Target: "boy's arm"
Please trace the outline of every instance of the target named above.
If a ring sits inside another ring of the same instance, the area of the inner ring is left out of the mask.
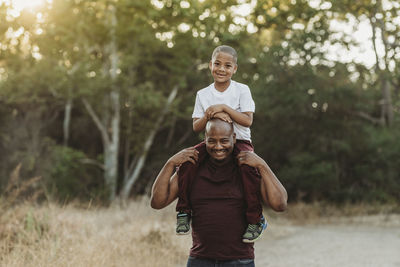
[[[287,204],[288,195],[286,190],[267,164],[263,159],[253,152],[247,151],[242,151],[237,155],[239,165],[244,164],[257,168],[261,175],[261,193],[264,203],[270,206],[273,210],[278,211],[282,211],[286,210]]]
[[[240,112],[233,109],[227,105],[225,104],[217,104],[219,105],[215,105],[208,107],[205,113],[208,119],[213,118],[217,112],[225,112],[230,116],[232,120],[241,125],[245,127],[249,127],[252,125],[253,119],[253,112]]]
[[[193,128],[194,132],[200,132],[204,130],[208,120],[205,114],[203,117],[199,118],[193,118]]]
[[[204,118],[194,118],[193,121],[193,130],[196,132],[200,132],[204,130],[207,122],[208,120],[206,116],[202,117]],[[218,118],[229,123],[232,123],[232,119],[230,117],[228,113],[224,112],[218,112],[212,117],[214,118]]]
[[[198,159],[198,151],[194,147],[190,147],[179,152],[170,158],[165,164],[158,175],[154,183],[152,188],[151,201],[151,207],[155,209],[161,209],[167,206],[171,203],[177,198],[178,194],[178,175],[174,172],[176,167],[187,161],[189,161],[194,164]]]

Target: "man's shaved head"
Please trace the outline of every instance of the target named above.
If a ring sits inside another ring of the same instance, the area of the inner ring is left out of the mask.
[[[232,134],[234,130],[233,125],[232,123],[229,123],[217,118],[212,118],[207,122],[205,130],[206,136],[212,129],[217,128],[222,130],[223,129],[230,132],[228,133],[231,134]]]

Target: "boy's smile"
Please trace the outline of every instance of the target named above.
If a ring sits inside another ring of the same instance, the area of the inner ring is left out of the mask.
[[[214,78],[215,88],[220,91],[224,91],[229,86],[232,75],[237,71],[237,65],[235,61],[233,56],[224,52],[220,52],[210,61],[209,66],[210,70],[213,77]]]

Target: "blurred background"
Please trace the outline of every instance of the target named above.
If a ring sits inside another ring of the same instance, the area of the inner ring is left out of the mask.
[[[289,196],[288,212],[277,214],[265,207],[264,212],[269,223],[265,236],[255,244],[257,266],[357,266],[399,266],[400,226],[400,67],[400,3],[396,0],[353,1],[341,0],[29,0],[0,0],[0,266],[129,266],[152,267],[185,266],[191,242],[190,236],[176,237],[174,204],[162,211],[151,210],[148,201],[152,183],[166,160],[177,151],[200,142],[204,136],[193,132],[191,116],[197,91],[213,82],[207,66],[214,48],[224,43],[238,50],[238,71],[232,79],[249,85],[256,104],[252,133],[255,151],[264,158],[287,189]]]
[[[238,71],[232,79],[249,85],[256,104],[252,135],[256,152],[264,158],[288,190],[290,202],[369,203],[400,203],[400,125],[399,112],[400,67],[400,5],[398,1],[251,0],[200,0],[196,1],[174,0],[37,0],[33,1],[1,0],[0,6],[0,191],[10,201],[17,201],[17,195],[36,201],[49,200],[63,203],[73,200],[107,203],[116,199],[127,199],[149,194],[152,183],[163,164],[173,153],[200,142],[204,135],[192,132],[192,114],[196,91],[213,82],[207,66],[213,49],[222,44],[233,46],[238,52]]]

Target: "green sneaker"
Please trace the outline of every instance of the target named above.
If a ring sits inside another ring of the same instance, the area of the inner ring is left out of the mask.
[[[177,215],[177,219],[176,234],[179,235],[185,235],[189,234],[190,228],[190,215],[187,213],[183,212],[179,212]]]
[[[259,223],[255,224],[248,224],[248,226],[242,238],[242,241],[245,243],[252,243],[259,239],[266,228],[268,226],[263,215]]]

